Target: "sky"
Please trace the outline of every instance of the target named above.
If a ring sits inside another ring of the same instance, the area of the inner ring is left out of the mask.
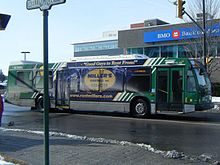
[[[132,23],[144,22],[144,20],[157,18],[173,24],[183,22],[176,17],[176,6],[170,3],[175,0],[113,0],[109,1],[105,0],[66,0],[66,4],[55,5],[49,12],[48,22],[49,26],[49,62],[56,62],[68,60],[73,57],[73,46],[70,44],[86,41],[93,40],[101,37],[103,32],[125,29],[129,29],[129,25]],[[0,31],[0,68],[6,76],[10,62],[15,61],[24,60],[24,55],[20,52],[29,50],[30,54],[27,54],[27,60],[43,62],[43,17],[41,9],[27,10],[26,7],[26,0],[0,0],[0,13],[11,15],[11,18],[6,29],[4,31]]]

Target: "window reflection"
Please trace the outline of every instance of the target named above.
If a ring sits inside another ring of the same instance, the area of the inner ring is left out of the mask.
[[[160,51],[159,47],[148,47],[144,49],[144,54],[148,56],[149,57],[159,57],[160,53]]]
[[[87,43],[75,44],[74,47],[74,52],[88,51],[97,50],[115,49],[118,48],[118,41],[105,41],[101,42]]]

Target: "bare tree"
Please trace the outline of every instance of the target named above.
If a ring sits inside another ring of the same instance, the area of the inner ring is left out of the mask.
[[[220,71],[220,60],[217,60],[216,57],[219,52],[218,53],[218,48],[217,46],[220,40],[214,35],[216,28],[215,24],[219,23],[219,21],[215,19],[219,18],[219,17],[220,11],[219,13],[220,1],[218,0],[205,0],[205,4],[206,4],[205,8],[206,12],[205,17],[206,15],[205,21],[206,19],[206,34],[207,38],[206,42],[207,48],[207,53],[206,55],[208,60],[207,67],[207,71],[210,76],[212,76],[212,73],[215,72]],[[202,22],[203,16],[203,1],[201,0],[189,0],[191,1],[187,1],[188,7],[187,11],[192,18],[202,27],[203,27],[203,20]],[[189,49],[193,50],[189,52],[193,53],[190,56],[201,59],[202,62],[203,60],[203,55],[202,57],[203,49],[203,37],[202,33],[195,39],[191,39],[189,42],[188,49]],[[185,22],[192,22],[189,18],[185,17]],[[197,51],[194,50],[197,49]]]

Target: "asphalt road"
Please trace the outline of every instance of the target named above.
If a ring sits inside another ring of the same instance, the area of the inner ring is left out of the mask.
[[[198,112],[185,115],[160,115],[152,117],[149,119],[136,119],[128,116],[117,114],[91,114],[82,113],[84,114],[68,113],[50,113],[50,131],[57,132],[61,132],[70,135],[86,136],[87,137],[100,138],[131,142],[133,144],[142,144],[151,145],[155,150],[164,151],[176,151],[192,158],[198,158],[202,156],[205,159],[211,159],[211,163],[218,161],[220,162],[220,113],[212,112]],[[32,111],[28,108],[21,108],[6,104],[3,120],[3,127],[8,128],[35,130],[42,130],[43,126],[43,113],[41,112]],[[13,126],[7,126],[12,120]]]

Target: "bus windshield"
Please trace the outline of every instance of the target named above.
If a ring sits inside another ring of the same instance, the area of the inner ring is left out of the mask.
[[[199,62],[198,61],[194,61],[193,63],[192,61],[192,65],[195,72],[196,76],[198,80],[198,83],[200,87],[208,89],[208,91],[211,91],[211,83],[207,73],[205,70],[204,66]]]
[[[200,68],[194,68],[194,70],[196,74],[198,81],[199,85],[202,86],[206,86],[207,85],[205,77],[205,75],[200,73]]]

